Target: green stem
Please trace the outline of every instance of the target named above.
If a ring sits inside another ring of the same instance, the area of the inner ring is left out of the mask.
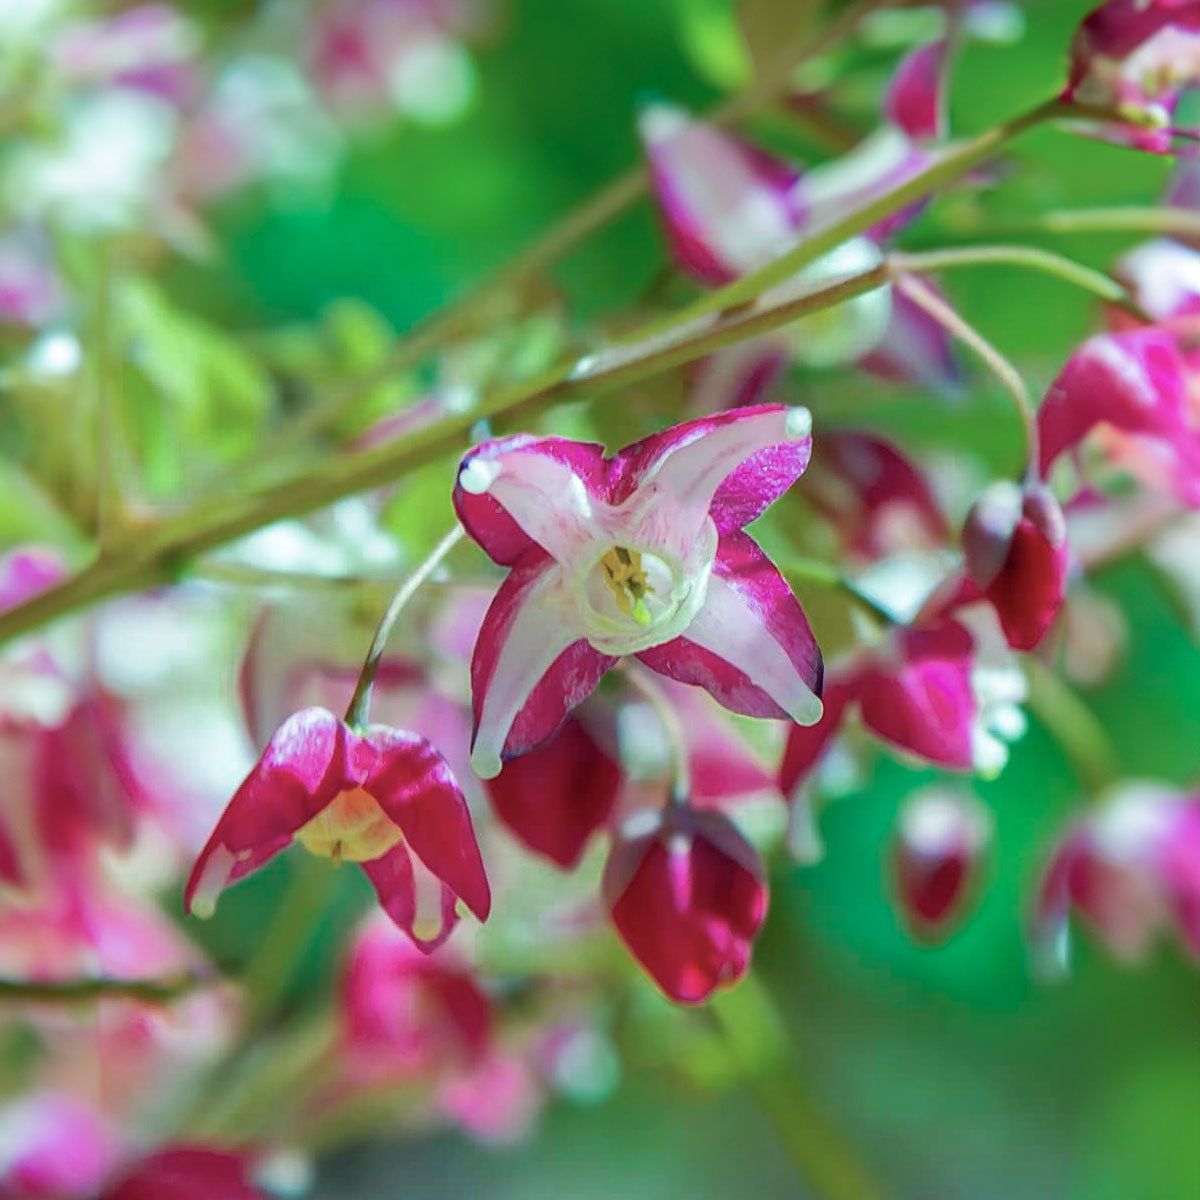
[[[805,1083],[792,1054],[784,1023],[768,992],[752,972],[736,987],[715,997],[708,1007],[752,1095],[774,1127],[781,1143],[814,1193],[826,1200],[883,1200],[887,1193],[876,1183],[838,1132],[830,1125]]]
[[[1011,265],[1049,274],[1126,309],[1140,320],[1146,321],[1150,319],[1124,286],[1110,276],[1060,254],[1032,246],[998,244],[986,244],[957,247],[910,254],[896,253],[891,256],[898,268],[907,271],[925,273],[988,265]]]
[[[1023,429],[1024,441],[1024,472],[1031,475],[1036,472],[1038,460],[1038,431],[1035,406],[1022,377],[1013,364],[976,329],[923,281],[914,275],[900,272],[895,283],[906,296],[951,335],[963,343],[989,368],[1012,398]]]
[[[1162,206],[1108,206],[1054,211],[1002,226],[1001,230],[1045,232],[1060,234],[1120,233],[1125,232],[1200,237],[1200,213],[1188,209]]]
[[[193,558],[275,521],[311,512],[348,495],[390,483],[430,461],[469,445],[471,432],[481,421],[510,424],[564,400],[615,389],[775,328],[883,285],[889,276],[886,262],[872,269],[765,307],[693,322],[635,346],[626,345],[559,366],[531,380],[499,390],[470,413],[449,417],[404,439],[331,461],[320,474],[309,470],[246,497],[232,494],[132,531],[104,557],[61,584],[0,615],[0,643],[72,611],[121,592],[168,583],[183,575]]]
[[[1026,657],[1025,662],[1029,684],[1029,705],[1032,712],[1058,745],[1074,769],[1082,785],[1093,794],[1100,793],[1120,777],[1120,763],[1115,749],[1102,723],[1071,687],[1052,669],[1036,657]]]
[[[86,978],[52,982],[40,982],[0,978],[0,1001],[74,1004],[110,998],[135,1000],[146,1004],[166,1004],[202,987],[216,983],[215,978],[196,972],[183,972],[178,975],[153,979],[127,979],[104,977]]]
[[[270,1017],[286,993],[319,925],[318,918],[327,908],[334,881],[334,870],[328,862],[304,852],[294,856],[286,889],[259,941],[258,946],[241,979],[245,999],[242,1017],[241,1044]]]
[[[413,596],[465,534],[462,527],[456,523],[398,589],[378,625],[368,650],[346,713],[346,722],[353,728],[363,728],[368,723],[371,694],[378,667],[397,619]]]
[[[498,296],[513,292],[557,262],[588,237],[621,215],[645,193],[650,178],[647,169],[641,165],[627,170],[594,193],[501,268],[485,276],[455,302],[416,325],[402,341],[386,365],[299,416],[278,439],[279,447],[289,446],[328,427],[361,396],[390,377],[415,366],[445,344],[469,330]],[[783,93],[798,65],[827,51],[851,33],[866,14],[878,9],[911,7],[924,0],[855,0],[816,35],[808,33],[782,50],[749,88],[709,113],[707,119],[720,126],[733,125]]]
[[[633,659],[625,659],[621,665],[622,672],[632,686],[649,704],[660,721],[671,750],[672,768],[672,783],[670,802],[677,805],[687,804],[691,795],[690,761],[686,736],[678,713],[653,673]]]
[[[993,157],[1021,134],[1064,113],[1062,104],[1055,98],[960,145],[946,150],[929,166],[890,191],[853,210],[807,238],[772,262],[701,298],[669,318],[669,325],[690,321],[713,312],[733,309],[750,301],[880,221],[962,177],[974,167]],[[648,337],[668,322],[657,322],[639,331],[635,337]]]

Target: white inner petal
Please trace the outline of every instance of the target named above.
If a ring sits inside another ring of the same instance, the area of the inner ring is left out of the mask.
[[[687,636],[689,640],[719,656],[746,674],[753,683],[764,691],[798,724],[811,725],[820,719],[823,709],[822,703],[803,678],[781,644],[772,637],[759,615],[752,610],[738,590],[715,574],[709,581],[706,603],[688,627]]]

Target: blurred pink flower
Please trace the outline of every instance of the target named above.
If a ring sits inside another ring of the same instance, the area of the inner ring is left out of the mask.
[[[200,83],[198,58],[201,45],[199,30],[184,16],[166,3],[148,3],[119,12],[105,19],[75,23],[66,27],[50,49],[58,72],[70,82],[94,86],[119,86],[147,92],[181,108],[195,98]]]
[[[718,987],[735,983],[748,969],[752,943],[766,915],[768,896],[763,867],[755,850],[725,815],[674,804],[658,813],[640,812],[619,830],[604,873],[603,892],[615,928],[633,955],[666,995],[680,1003],[701,1003]]]
[[[914,936],[926,943],[941,942],[952,930],[973,893],[992,832],[991,815],[975,797],[944,787],[933,787],[909,795],[900,810],[890,844],[890,864],[895,897],[901,915]]]
[[[845,552],[869,561],[905,550],[933,549],[946,545],[950,529],[923,471],[893,445],[877,435],[853,431],[835,430],[822,433],[817,456],[801,487],[805,495],[835,528]]]
[[[358,734],[326,709],[309,708],[292,715],[278,730],[232,800],[196,862],[185,890],[185,905],[200,916],[210,914],[221,891],[265,863],[294,840],[316,855],[360,863],[387,914],[423,949],[431,949],[447,937],[458,920],[456,906],[459,899],[482,921],[490,909],[489,889],[464,798],[446,762],[432,745],[417,735],[375,725]],[[419,900],[426,890],[417,880],[417,869],[438,883],[440,917],[422,912]]]
[[[1200,962],[1200,797],[1152,783],[1129,782],[1103,797],[1098,805],[1068,825],[1059,838],[1041,878],[1034,911],[1033,941],[1041,965],[1048,970],[1063,970],[1069,962],[1069,917],[1072,911],[1081,916],[1113,955],[1130,964],[1144,959],[1156,937],[1164,930],[1173,930],[1190,956]]]
[[[1195,0],[1111,0],[1092,11],[1079,26],[1070,48],[1070,77],[1062,99],[1114,111],[1129,118],[1129,124],[1108,123],[1101,128],[1100,137],[1155,153],[1169,153],[1172,143],[1171,124],[1181,88],[1200,79],[1200,4]]]
[[[1076,452],[1086,438],[1095,437],[1107,458],[1150,485],[1171,493],[1189,507],[1200,507],[1200,408],[1190,385],[1188,367],[1175,339],[1168,331],[1148,327],[1127,332],[1102,334],[1090,338],[1073,353],[1049,389],[1038,413],[1041,472],[1044,478],[1059,457]]]
[[[8,1200],[76,1200],[96,1194],[115,1165],[119,1154],[117,1135],[98,1108],[67,1092],[33,1091],[0,1107],[0,1194]]]
[[[453,499],[467,531],[498,564],[512,568],[489,608],[473,652],[472,673],[475,725],[472,764],[482,778],[498,775],[503,762],[543,743],[621,657],[632,654],[665,676],[704,687],[732,711],[812,722],[820,716],[821,655],[800,607],[782,576],[742,528],[787,489],[807,466],[810,444],[808,410],[765,405],[692,421],[645,439],[606,459],[599,445],[522,436],[486,443],[463,458]]]

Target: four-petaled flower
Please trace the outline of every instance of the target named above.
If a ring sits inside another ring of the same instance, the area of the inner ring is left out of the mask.
[[[702,686],[733,712],[813,723],[821,717],[821,655],[802,610],[780,572],[741,528],[762,513],[805,469],[811,451],[811,417],[806,409],[764,405],[689,422],[639,441],[608,459],[600,445],[522,435],[484,444],[463,458],[453,499],[465,529],[497,563],[512,568],[487,612],[474,649],[471,669],[475,727],[471,764],[483,779],[498,775],[503,762],[545,742],[621,656],[635,655],[650,668],[679,681]]]
[[[482,921],[489,915],[490,894],[465,799],[446,762],[433,746],[418,735],[376,725],[357,732],[322,707],[295,712],[274,734],[257,763],[230,802],[195,864],[185,892],[185,905],[198,916],[211,913],[219,893],[295,841],[316,855],[358,863],[372,884],[386,913],[423,949],[432,949],[446,938],[456,922],[458,899]],[[440,915],[426,914],[418,900],[429,890],[418,886],[417,870],[432,875],[440,886]]]

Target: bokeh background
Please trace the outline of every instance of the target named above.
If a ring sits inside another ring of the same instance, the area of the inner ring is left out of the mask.
[[[774,858],[772,907],[753,970],[776,1004],[791,1055],[823,1112],[898,1197],[985,1200],[1183,1200],[1200,1195],[1200,980],[1171,944],[1130,968],[1081,936],[1070,977],[1048,984],[1032,972],[1026,934],[1032,892],[1053,836],[1084,799],[1087,785],[1036,714],[1002,778],[974,785],[994,814],[996,834],[977,908],[944,947],[917,946],[904,929],[888,886],[883,849],[902,798],[938,774],[875,755],[859,781],[822,813],[826,858],[812,867]],[[799,28],[819,6],[786,0],[495,0],[467,52],[461,98],[433,120],[386,119],[351,133],[335,168],[308,182],[242,187],[206,210],[214,253],[172,258],[157,275],[167,297],[251,344],[336,326],[385,343],[506,260],[556,218],[640,157],[633,114],[647,92],[705,109],[746,80],[745,31]],[[317,1164],[317,1197],[662,1198],[801,1197],[807,1194],[766,1120],[705,1031],[705,1014],[676,1011],[640,982],[612,998],[612,1061],[589,1093],[555,1099],[520,1144],[491,1148],[452,1131],[343,1146]],[[1137,554],[1096,574],[1093,590],[1125,614],[1111,632],[1111,664],[1080,692],[1111,738],[1125,775],[1192,783],[1200,765],[1200,650],[1186,604]],[[1153,202],[1171,164],[1046,127],[1023,138],[985,188],[954,191],[903,235],[910,249],[955,244],[1059,207]],[[1019,430],[1002,392],[981,373],[951,406],[844,371],[789,375],[785,393],[817,416],[885,432],[950,475],[1006,471],[1019,452]],[[958,272],[945,285],[960,310],[1020,366],[1038,393],[1099,319],[1095,299],[1054,279],[997,266]],[[1065,47],[1089,0],[1028,0],[1019,43],[964,46],[954,77],[952,129],[965,136],[1026,108],[1061,87]],[[662,273],[665,249],[645,200],[574,250],[551,276],[570,325],[614,329]],[[297,865],[280,860],[227,897],[213,923],[189,930],[230,970],[253,956],[264,922]],[[898,51],[886,40],[853,42],[828,61],[842,131],[867,133]],[[302,1014],[329,994],[331,970],[365,895],[345,871],[283,1011]],[[401,489],[399,527],[417,546],[445,527],[448,506],[437,471]],[[550,418],[549,426],[621,439],[624,406],[663,405],[657,395],[635,389]],[[830,145],[778,110],[747,123],[759,140],[806,161],[829,156]],[[216,46],[241,34],[253,5],[245,0],[179,0]],[[1045,235],[1021,235],[1104,269],[1137,235]],[[33,533],[27,497],[9,488],[0,499],[0,527],[11,542]]]

